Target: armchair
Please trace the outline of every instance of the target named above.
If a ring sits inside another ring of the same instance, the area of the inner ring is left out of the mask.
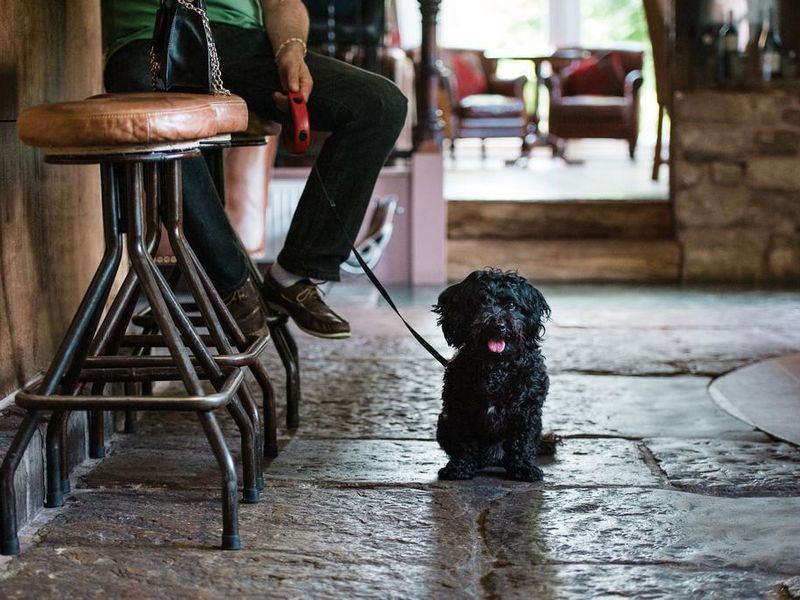
[[[451,154],[455,149],[455,140],[461,138],[479,138],[483,141],[488,138],[511,137],[521,138],[524,152],[530,121],[525,105],[523,93],[527,78],[523,76],[512,80],[501,79],[496,76],[497,60],[487,58],[482,51],[461,49],[440,49],[440,54],[444,69],[443,78],[443,111],[446,117],[446,135],[450,140]]]
[[[559,61],[559,52],[575,52],[575,48],[556,51],[551,60],[552,74],[544,81],[550,93],[549,134],[564,140],[579,138],[605,138],[622,139],[628,141],[630,158],[634,158],[638,138],[639,102],[639,90],[643,82],[641,71],[643,63],[643,54],[642,50],[618,49],[588,49],[589,57],[580,61]]]

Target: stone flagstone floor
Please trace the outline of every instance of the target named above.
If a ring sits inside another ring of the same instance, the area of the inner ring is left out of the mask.
[[[220,521],[217,471],[197,423],[183,415],[145,415],[139,435],[119,436],[106,460],[85,466],[64,509],[44,512],[26,532],[22,556],[0,561],[0,598],[307,598],[584,598],[588,597],[697,598],[800,598],[800,452],[727,415],[712,402],[706,389],[712,377],[756,360],[800,349],[800,294],[636,288],[544,287],[554,311],[545,346],[552,383],[544,423],[566,439],[554,458],[544,462],[545,482],[535,484],[513,483],[492,472],[470,482],[438,483],[435,475],[445,459],[434,441],[442,371],[408,336],[387,308],[365,299],[365,288],[343,287],[333,297],[354,325],[354,339],[338,344],[299,336],[303,373],[302,426],[296,433],[281,431],[281,455],[266,468],[267,485],[260,505],[241,505],[242,552],[218,552]],[[410,320],[445,349],[428,308],[436,294],[423,290],[402,299]],[[267,357],[282,401],[282,376],[275,355]],[[231,447],[237,446],[230,423],[225,419]]]

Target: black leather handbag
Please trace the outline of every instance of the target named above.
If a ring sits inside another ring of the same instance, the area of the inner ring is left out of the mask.
[[[229,91],[225,89],[222,80],[218,57],[209,23],[205,0],[162,0],[157,12],[150,58],[151,79],[154,91],[214,94],[229,95]]]

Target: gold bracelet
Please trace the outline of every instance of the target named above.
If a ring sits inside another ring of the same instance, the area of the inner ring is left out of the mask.
[[[303,49],[303,56],[305,57],[307,53],[307,47],[306,42],[302,39],[297,37],[293,37],[285,40],[279,47],[275,53],[275,60],[277,60],[281,53],[286,47],[289,44],[294,42],[302,45]]]

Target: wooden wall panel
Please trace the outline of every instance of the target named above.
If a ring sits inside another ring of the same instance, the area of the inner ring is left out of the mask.
[[[0,399],[12,392],[47,364],[81,298],[102,252],[98,167],[45,165],[39,150],[26,147],[17,140],[15,119],[23,108],[43,102],[82,98],[101,91],[101,32],[99,0],[0,0],[0,129],[0,303]]]

